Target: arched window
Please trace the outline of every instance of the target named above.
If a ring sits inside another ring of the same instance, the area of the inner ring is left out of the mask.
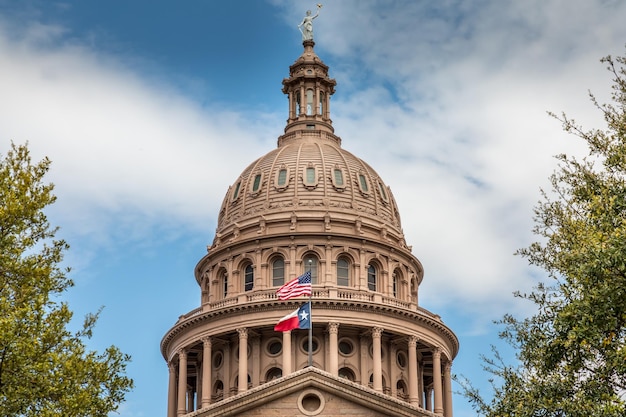
[[[398,278],[396,274],[394,272],[392,279],[392,285],[393,297],[397,297],[398,295]]]
[[[244,274],[244,291],[250,291],[253,289],[254,283],[254,271],[253,266],[250,264],[246,266]]]
[[[266,382],[282,377],[282,369],[275,367],[269,370],[266,374],[266,379],[265,377]]]
[[[343,257],[338,259],[337,264],[337,286],[349,286],[349,262]]]
[[[217,380],[214,385],[213,387],[213,391],[212,396],[214,401],[220,400],[223,398],[224,390],[224,385],[222,381],[221,380]]]
[[[406,384],[403,380],[398,380],[396,384],[396,387],[397,397],[403,400],[404,400],[408,399],[408,390]]]
[[[220,275],[220,283],[222,295],[223,298],[226,298],[228,295],[228,275],[226,271],[222,271]]]
[[[368,289],[372,291],[376,291],[377,289],[377,272],[375,267],[371,265],[368,266],[367,275]]]
[[[317,275],[318,277],[318,258],[313,255],[307,255],[304,259],[304,270],[303,272],[309,271],[310,269],[311,273],[312,284],[317,284],[318,282]]]
[[[284,285],[284,261],[282,257],[275,259],[272,264],[272,285],[275,287]]]
[[[318,114],[320,115],[324,115],[324,108],[325,98],[325,94],[324,92],[320,92],[320,97]]]
[[[301,112],[302,107],[301,106],[301,96],[299,91],[294,93],[295,95],[296,109],[296,113],[298,116]]]
[[[307,89],[306,92],[306,114],[308,115],[312,115],[314,106],[313,100],[314,96],[314,91],[311,89]]]
[[[338,373],[338,377],[346,379],[353,382],[357,379],[356,378],[354,372],[350,369],[346,367],[339,369]]]

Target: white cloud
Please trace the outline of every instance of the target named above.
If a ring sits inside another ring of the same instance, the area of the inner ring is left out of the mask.
[[[604,100],[609,96],[610,78],[598,61],[604,54],[623,54],[626,28],[622,21],[626,8],[624,2],[563,0],[515,2],[478,1],[408,2],[327,1],[314,28],[319,53],[339,81],[333,109],[336,127],[345,147],[372,165],[392,188],[399,205],[407,240],[425,266],[426,276],[422,288],[421,302],[434,309],[463,304],[463,308],[480,316],[498,317],[505,311],[528,308],[515,303],[511,291],[529,289],[535,279],[525,260],[512,254],[536,238],[531,234],[533,205],[540,199],[539,187],[548,187],[548,177],[557,163],[553,158],[556,153],[585,154],[584,143],[562,133],[560,123],[547,116],[546,111],[565,111],[588,127],[603,127],[601,116],[586,98],[587,88]],[[303,12],[299,3],[279,2],[287,8],[286,19],[294,22]]]
[[[531,241],[532,209],[555,164],[552,155],[562,152],[581,154],[585,146],[561,133],[559,123],[546,116],[545,110],[566,111],[591,128],[603,124],[585,96],[589,88],[605,100],[610,82],[597,59],[609,53],[622,54],[626,28],[621,19],[626,13],[624,2],[541,0],[514,3],[492,1],[390,2],[341,0],[327,2],[315,22],[317,50],[339,82],[332,109],[337,134],[343,138],[343,146],[372,165],[392,189],[398,201],[407,240],[425,266],[426,278],[422,286],[422,302],[433,309],[460,304],[479,315],[498,316],[500,310],[518,308],[509,294],[516,289],[526,289],[534,282],[524,260],[511,254]],[[64,28],[34,24],[9,36],[8,23],[0,22],[0,89],[3,93],[0,110],[1,142],[29,140],[35,156],[47,155],[54,161],[51,178],[57,185],[63,216],[75,218],[73,233],[91,234],[93,240],[104,244],[114,238],[107,227],[117,221],[126,225],[124,238],[141,240],[151,228],[172,225],[205,228],[209,234],[227,188],[248,163],[272,149],[282,127],[284,115],[240,114],[213,106],[203,107],[160,80],[146,79],[111,56],[99,54],[81,45],[63,43]],[[302,3],[275,0],[285,11],[284,21],[296,27],[304,12]]]
[[[93,240],[103,243],[110,239],[107,229],[113,223],[126,223],[129,239],[135,233],[144,237],[147,227],[172,224],[208,228],[228,186],[248,163],[266,151],[265,143],[258,140],[257,135],[273,141],[275,133],[269,127],[276,124],[271,115],[244,122],[242,115],[211,105],[204,107],[186,98],[166,83],[142,78],[113,57],[97,53],[79,45],[63,43],[63,28],[34,24],[16,32],[5,21],[0,21],[0,89],[2,96],[0,107],[0,137],[5,145],[11,140],[20,143],[28,141],[35,158],[48,156],[53,162],[49,179],[55,183],[59,202],[56,207],[62,217],[81,221],[59,222],[73,228],[72,233],[91,234]],[[228,151],[239,148],[238,156]]]

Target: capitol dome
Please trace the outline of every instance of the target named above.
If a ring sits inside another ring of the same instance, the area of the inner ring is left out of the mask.
[[[332,123],[329,117],[329,98],[334,92],[335,80],[328,78],[328,69],[314,52],[312,41],[305,42],[305,51],[290,68],[290,78],[283,81],[284,91],[290,97],[290,117],[284,134],[278,140],[278,148],[261,157],[248,166],[228,190],[219,213],[215,245],[219,245],[224,237],[250,227],[262,227],[262,234],[272,233],[272,226],[285,220],[298,219],[312,219],[325,222],[325,228],[330,232],[334,224],[352,227],[359,234],[365,234],[365,229],[374,230],[384,239],[392,239],[399,244],[404,245],[399,215],[395,200],[389,188],[369,165],[341,147],[341,139],[333,133]],[[315,110],[311,104],[300,104],[300,97],[314,101],[318,97],[319,104]]]
[[[288,118],[283,134],[278,137],[277,148],[254,161],[237,177],[227,191],[220,209],[215,236],[193,271],[200,291],[200,306],[180,317],[161,340],[161,351],[169,367],[168,417],[240,415],[275,415],[278,408],[283,415],[332,416],[337,414],[407,416],[452,415],[451,365],[459,349],[458,339],[439,316],[419,306],[419,289],[425,274],[421,263],[406,244],[395,199],[389,187],[369,164],[343,149],[330,120],[330,100],[337,82],[328,76],[328,68],[315,53],[313,41],[306,38],[302,55],[290,66],[289,77],[283,80],[283,92],[288,97]],[[302,307],[309,302],[309,330],[275,331],[275,323]],[[302,275],[310,276],[310,296],[280,300],[276,292]]]

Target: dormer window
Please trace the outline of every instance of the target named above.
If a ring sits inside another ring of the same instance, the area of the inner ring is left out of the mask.
[[[284,168],[280,170],[278,174],[277,185],[282,186],[284,186],[286,183],[287,169]]]
[[[241,185],[241,181],[238,181],[235,186],[232,196],[232,201],[234,201],[238,199]]]
[[[316,188],[317,184],[317,175],[315,166],[311,164],[309,164],[304,170],[303,177],[303,181],[304,185],[308,190],[312,190]]]
[[[383,182],[378,181],[379,190],[381,195],[382,200],[386,203],[388,203],[388,197],[386,192],[385,187],[382,183]]]
[[[333,168],[331,177],[333,186],[336,190],[341,191],[345,190],[345,186],[344,173],[342,169],[338,167],[334,167],[336,168]]]
[[[289,173],[288,168],[284,165],[283,165],[276,174],[274,182],[275,183],[275,187],[277,191],[283,191],[288,187],[289,177]]]
[[[358,182],[359,188],[362,194],[367,195],[369,194],[369,189],[368,182],[366,177],[363,173],[359,173],[358,176]]]
[[[253,181],[251,185],[250,191],[254,197],[255,196],[259,193],[262,183],[262,175],[263,174],[259,173],[254,176],[254,177]]]

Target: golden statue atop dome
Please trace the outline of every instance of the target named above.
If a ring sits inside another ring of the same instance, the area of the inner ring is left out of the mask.
[[[319,14],[320,9],[323,7],[321,3],[317,3],[317,9],[316,14],[312,16],[311,14],[311,10],[307,10],[306,15],[298,26],[298,27],[302,34],[302,40],[304,41],[309,40],[313,40],[313,21]]]

